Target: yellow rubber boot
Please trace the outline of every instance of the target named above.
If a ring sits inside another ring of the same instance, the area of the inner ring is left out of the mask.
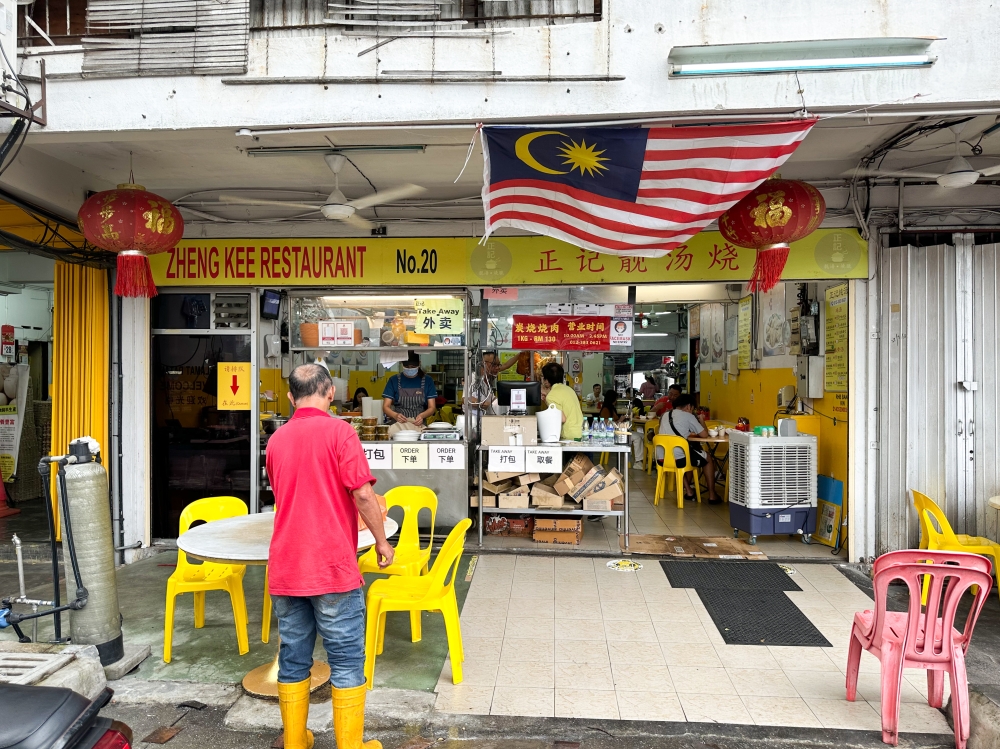
[[[307,679],[296,683],[278,683],[279,702],[284,732],[284,749],[312,749],[314,742],[313,734],[306,729],[308,714],[311,679]]]
[[[332,688],[332,696],[334,731],[338,749],[382,749],[381,743],[376,740],[363,742],[365,705],[367,685],[363,684],[357,687],[346,689]]]

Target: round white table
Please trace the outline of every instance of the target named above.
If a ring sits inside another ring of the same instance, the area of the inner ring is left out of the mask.
[[[988,499],[988,504],[995,509],[1000,510],[1000,496],[993,496]]]
[[[274,512],[268,512],[218,520],[192,528],[177,539],[178,548],[190,556],[202,561],[224,564],[267,565],[274,522]],[[250,695],[277,698],[278,653],[273,660],[250,671],[242,681],[244,688]],[[330,673],[328,664],[320,661],[314,661],[310,672],[311,692],[329,681]],[[357,548],[359,552],[375,545],[375,539],[370,530],[359,530]],[[386,538],[392,537],[398,530],[398,523],[391,518],[385,518],[384,529]]]

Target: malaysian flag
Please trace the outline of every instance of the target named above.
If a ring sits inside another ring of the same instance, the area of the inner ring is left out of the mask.
[[[483,196],[487,238],[497,227],[511,227],[562,239],[576,246],[604,253],[659,257],[687,241],[772,174],[793,153],[815,123],[816,119],[759,124],[654,128],[564,128],[484,127],[485,160]]]

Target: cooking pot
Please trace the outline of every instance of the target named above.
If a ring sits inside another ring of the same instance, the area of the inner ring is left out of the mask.
[[[287,417],[276,415],[274,415],[266,419],[261,420],[261,423],[266,434],[273,434],[277,429],[288,421]]]

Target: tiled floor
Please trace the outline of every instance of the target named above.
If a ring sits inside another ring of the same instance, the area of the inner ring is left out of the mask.
[[[463,684],[452,685],[450,662],[445,664],[437,688],[436,710],[454,713],[708,722],[879,730],[879,663],[865,653],[856,703],[845,702],[844,672],[852,613],[870,606],[870,600],[833,566],[812,563],[793,566],[795,581],[803,591],[787,593],[833,645],[832,649],[726,645],[694,590],[672,588],[657,561],[647,561],[639,572],[611,572],[601,558],[485,555],[479,559],[461,618],[466,655]],[[942,713],[927,706],[924,672],[905,672],[901,731],[950,733]]]
[[[675,494],[670,491],[657,507],[653,505],[655,485],[655,473],[651,476],[640,469],[630,469],[630,533],[642,534],[689,536],[731,536],[733,531],[729,521],[728,504],[709,505],[705,494],[702,503],[686,502],[683,510],[677,507]],[[832,548],[818,544],[806,545],[796,538],[784,536],[758,538],[759,548],[770,557],[783,558],[830,558]],[[599,552],[619,551],[616,518],[606,518],[601,522],[586,522],[579,550]],[[521,549],[538,547],[529,539],[488,536],[484,538],[484,549]]]

